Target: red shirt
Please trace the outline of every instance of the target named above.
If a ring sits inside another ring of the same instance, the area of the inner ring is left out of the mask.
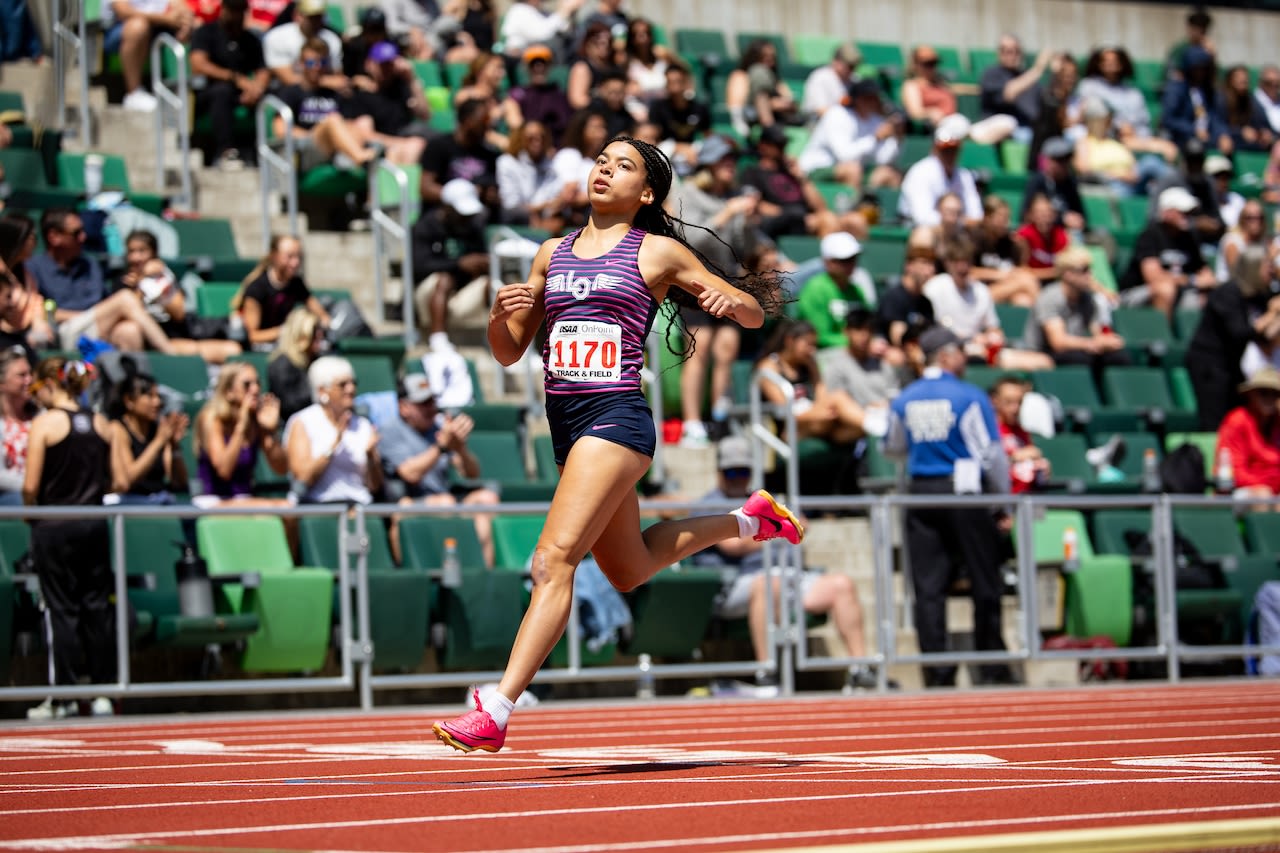
[[[1044,269],[1054,267],[1054,255],[1068,247],[1068,237],[1066,229],[1059,225],[1055,226],[1048,235],[1042,235],[1032,224],[1026,223],[1016,230],[1016,236],[1026,242],[1029,248],[1028,266],[1033,269]]]
[[[1011,493],[1018,494],[1029,491],[1035,483],[1036,475],[1032,462],[1028,461],[1019,463],[1013,463],[1013,454],[1019,449],[1032,445],[1030,434],[1020,426],[1011,426],[998,419],[998,426],[1002,447],[1010,459]]]
[[[1218,430],[1218,444],[1215,456],[1224,448],[1230,452],[1236,487],[1266,486],[1274,493],[1280,494],[1280,418],[1273,419],[1265,437],[1258,422],[1246,407],[1241,406],[1231,411],[1224,419]]]

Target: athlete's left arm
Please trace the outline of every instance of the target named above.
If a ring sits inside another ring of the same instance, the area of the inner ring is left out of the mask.
[[[642,273],[660,301],[669,286],[676,286],[695,296],[702,310],[714,317],[728,317],[745,328],[760,328],[764,321],[764,312],[756,299],[713,273],[683,244],[676,239],[652,236],[642,244],[639,260]]]

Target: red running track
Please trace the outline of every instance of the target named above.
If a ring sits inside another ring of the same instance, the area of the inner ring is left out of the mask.
[[[570,851],[751,850],[832,846],[874,850],[983,849],[1280,849],[1280,683],[1244,681],[1190,686],[1110,687],[1065,691],[994,691],[756,701],[683,700],[638,704],[549,703],[515,714],[506,748],[498,754],[459,755],[436,743],[429,733],[430,712],[259,715],[230,718],[157,718],[8,725],[0,728],[0,850],[119,850]]]

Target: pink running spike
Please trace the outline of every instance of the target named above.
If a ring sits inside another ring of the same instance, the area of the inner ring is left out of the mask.
[[[496,752],[504,746],[506,730],[498,728],[490,714],[482,709],[478,688],[474,693],[475,709],[450,721],[438,721],[433,724],[432,730],[441,741],[458,750],[467,753],[477,750]]]
[[[757,541],[764,541],[781,537],[794,545],[801,544],[805,531],[793,513],[774,499],[770,493],[764,490],[758,490],[748,498],[743,507],[743,514],[760,519],[759,532],[753,537]]]

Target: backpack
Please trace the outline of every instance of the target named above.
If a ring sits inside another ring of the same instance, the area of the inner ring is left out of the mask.
[[[1189,443],[1184,443],[1167,454],[1161,463],[1159,471],[1163,491],[1167,493],[1182,494],[1204,494],[1209,485],[1205,470],[1205,460],[1202,451],[1196,446]]]
[[[1174,542],[1175,581],[1178,589],[1224,589],[1228,586],[1221,565],[1203,557],[1194,544],[1175,530]],[[1132,557],[1150,557],[1154,553],[1149,532],[1142,530],[1129,529],[1124,531],[1124,537]]]

